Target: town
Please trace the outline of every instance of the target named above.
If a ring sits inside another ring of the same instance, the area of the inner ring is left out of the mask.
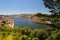
[[[13,19],[9,18],[11,17],[4,16],[0,16],[0,25],[4,26],[8,26],[12,28],[14,27],[14,23]]]

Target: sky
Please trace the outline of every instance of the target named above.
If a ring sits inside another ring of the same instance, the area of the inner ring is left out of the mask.
[[[45,7],[42,1],[43,0],[0,0],[0,16],[1,14],[4,15],[17,14],[25,14],[23,13],[33,14],[38,12],[45,13],[49,14],[49,10]]]

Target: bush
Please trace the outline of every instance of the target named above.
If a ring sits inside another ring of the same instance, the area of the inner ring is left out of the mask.
[[[27,28],[28,27],[22,28],[16,27],[12,28],[0,26],[0,40],[60,40],[60,29],[52,29],[54,28],[48,29],[50,28],[44,29],[37,29],[31,30],[33,29]]]

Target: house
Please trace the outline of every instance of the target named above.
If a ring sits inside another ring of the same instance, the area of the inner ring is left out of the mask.
[[[14,23],[13,19],[6,19],[6,24],[11,27],[13,28],[14,27]]]
[[[9,18],[10,17],[5,17],[3,16],[0,20],[0,25],[5,26],[6,25],[11,27],[12,29],[14,27],[14,23],[13,19]]]

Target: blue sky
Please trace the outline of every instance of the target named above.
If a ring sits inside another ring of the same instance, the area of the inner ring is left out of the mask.
[[[42,0],[0,0],[0,14],[6,14],[4,15],[8,14],[7,15],[11,14],[15,14],[28,13],[35,13],[40,12],[45,13],[49,13],[48,9],[44,7]]]

